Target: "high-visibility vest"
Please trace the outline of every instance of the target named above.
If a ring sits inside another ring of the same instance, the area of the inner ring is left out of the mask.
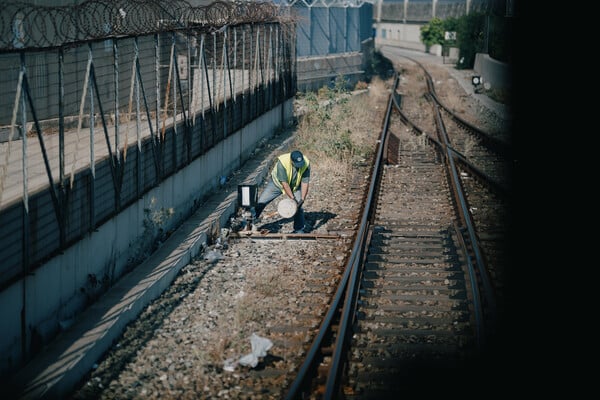
[[[293,174],[292,170],[293,166],[291,158],[291,153],[287,153],[279,156],[278,159],[284,167],[286,171],[287,177],[287,182],[290,186],[293,192],[297,190],[300,185],[303,173],[308,169],[310,163],[308,158],[304,155],[305,164],[298,171],[296,180],[292,186],[291,180]],[[283,191],[283,188],[277,176],[277,165],[275,165],[271,172],[273,183]]]

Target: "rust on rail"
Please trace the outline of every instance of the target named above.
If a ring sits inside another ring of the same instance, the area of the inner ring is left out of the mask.
[[[328,234],[315,232],[313,233],[274,233],[267,231],[253,231],[249,230],[247,231],[241,231],[234,233],[230,234],[230,237],[245,238],[250,238],[254,239],[258,238],[273,239],[340,239],[344,237],[338,234]]]

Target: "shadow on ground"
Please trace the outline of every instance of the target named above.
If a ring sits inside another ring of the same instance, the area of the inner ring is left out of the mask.
[[[327,211],[323,212],[305,212],[305,232],[308,233],[312,231],[316,230],[338,215]],[[272,233],[286,233],[281,231],[286,224],[293,222],[293,217],[291,218],[282,218],[275,221],[258,226],[258,230],[267,230]]]

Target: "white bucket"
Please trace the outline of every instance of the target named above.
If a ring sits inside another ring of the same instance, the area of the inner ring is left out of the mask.
[[[297,209],[297,203],[293,200],[289,198],[288,198],[281,200],[278,204],[278,212],[281,216],[285,218],[289,218],[293,217],[296,213]]]

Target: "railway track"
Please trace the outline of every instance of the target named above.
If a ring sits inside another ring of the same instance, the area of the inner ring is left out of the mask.
[[[444,168],[435,150],[428,144],[415,138],[410,132],[402,135],[398,158],[399,164],[385,166],[383,170],[382,186],[362,278],[358,310],[349,358],[347,399],[379,399],[402,395],[406,385],[389,384],[398,380],[405,381],[427,370],[443,368],[454,369],[468,361],[477,348],[468,295],[469,276],[463,271],[460,259],[464,257],[458,244],[453,224],[455,216]]]
[[[471,368],[484,348],[489,334],[490,302],[501,304],[505,260],[502,246],[506,233],[507,198],[503,186],[511,183],[500,170],[507,166],[505,156],[478,140],[476,153],[467,151],[478,134],[458,122],[449,122],[452,114],[424,92],[416,96],[430,105],[428,116],[411,116],[408,96],[399,97],[393,88],[384,122],[389,128],[389,137],[378,152],[380,177],[372,178],[367,160],[346,184],[344,194],[330,197],[328,176],[314,176],[316,190],[324,190],[326,201],[314,203],[306,218],[314,224],[314,233],[297,239],[292,235],[243,237],[231,232],[226,245],[207,248],[206,253],[217,251],[222,258],[197,260],[184,269],[173,286],[129,327],[124,337],[89,376],[72,398],[186,398],[190,396],[263,399],[398,398],[412,384],[436,385],[433,376],[448,384],[450,377],[460,379],[461,367]],[[272,346],[253,368],[241,366],[238,361],[249,331],[269,339]],[[262,228],[282,228],[276,218],[266,221]],[[448,169],[448,157],[455,161],[456,180]],[[461,216],[458,210],[463,195],[468,216]],[[445,137],[434,129],[437,117],[441,122]],[[483,278],[474,268],[486,267]],[[421,128],[424,118],[430,118],[426,129]],[[170,346],[183,350],[162,351]],[[465,190],[457,196],[456,185]],[[476,235],[469,240],[469,229]]]
[[[503,301],[503,297],[506,278],[504,268],[507,262],[506,256],[509,252],[508,233],[511,227],[512,175],[514,154],[510,141],[510,122],[501,123],[502,128],[492,127],[481,128],[468,121],[453,110],[436,91],[433,77],[427,66],[416,60],[406,57],[408,61],[416,65],[423,75],[427,89],[424,93],[411,96],[423,96],[430,102],[433,115],[429,118],[436,121],[437,129],[443,129],[447,136],[447,145],[456,156],[457,166],[460,173],[460,181],[466,196],[465,200],[469,208],[469,215],[475,227],[481,247],[486,258],[487,268],[498,296],[498,301]],[[423,121],[423,116],[416,116],[410,111],[411,107],[407,106],[408,110],[400,109],[401,119],[417,134],[425,133],[412,119]],[[429,137],[441,146],[441,140],[433,136]],[[406,99],[402,104],[407,105]]]
[[[353,277],[342,282],[344,295],[337,305],[340,317],[325,324],[330,331],[329,340],[315,346],[334,348],[331,357],[314,350],[315,362],[327,365],[311,379],[300,377],[287,398],[304,398],[308,392],[323,394],[322,398],[375,399],[399,398],[415,382],[459,376],[458,372],[474,367],[488,351],[487,342],[493,341],[498,320],[498,301],[502,287],[502,279],[499,275],[505,261],[502,257],[504,230],[501,218],[506,216],[508,191],[506,165],[511,163],[506,146],[498,146],[495,140],[481,130],[469,125],[468,133],[478,137],[480,149],[472,160],[457,151],[456,147],[465,147],[464,125],[454,124],[451,131],[447,130],[441,111],[442,105],[434,94],[431,78],[427,76],[428,97],[433,100],[431,117],[435,122],[436,134],[426,134],[404,114],[392,94],[380,143],[387,162],[376,163],[371,181],[376,182],[369,195],[357,237],[369,238],[356,243],[354,253],[363,255],[364,260],[353,259],[347,265]],[[481,207],[500,211],[491,216],[485,213],[472,214]],[[486,245],[480,245],[480,236],[484,236]],[[311,370],[307,358],[305,370]]]

